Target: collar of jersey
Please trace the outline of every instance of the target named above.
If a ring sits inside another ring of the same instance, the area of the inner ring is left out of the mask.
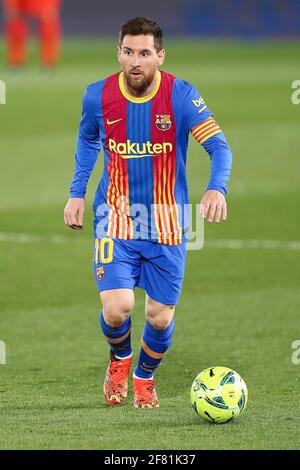
[[[144,103],[152,99],[156,94],[160,86],[161,80],[161,74],[159,70],[157,70],[157,81],[155,87],[152,92],[148,95],[143,97],[135,97],[129,94],[125,88],[124,83],[124,75],[122,71],[119,75],[119,84],[120,90],[124,97],[128,100],[135,103]]]

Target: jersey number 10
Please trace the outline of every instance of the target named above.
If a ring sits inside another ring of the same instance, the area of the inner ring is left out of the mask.
[[[101,263],[110,263],[113,259],[113,255],[114,241],[110,238],[104,238],[100,240],[99,239],[95,239],[95,262],[96,264]]]

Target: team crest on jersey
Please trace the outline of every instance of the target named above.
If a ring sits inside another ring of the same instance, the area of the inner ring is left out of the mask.
[[[102,280],[104,277],[104,268],[102,265],[101,267],[97,267],[96,270],[96,275],[98,280]]]
[[[172,124],[171,121],[171,115],[163,115],[157,114],[156,117],[155,123],[157,128],[160,130],[165,131],[170,129]]]

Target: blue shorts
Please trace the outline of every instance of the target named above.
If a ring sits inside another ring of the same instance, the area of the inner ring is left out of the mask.
[[[128,288],[134,290],[135,287],[139,287],[145,290],[151,299],[166,305],[174,305],[178,302],[180,295],[184,276],[186,255],[186,241],[178,245],[172,246],[160,244],[152,241],[132,240],[123,240],[115,238],[104,238],[100,239],[95,239],[94,250],[94,274],[99,292],[113,289],[124,288]]]

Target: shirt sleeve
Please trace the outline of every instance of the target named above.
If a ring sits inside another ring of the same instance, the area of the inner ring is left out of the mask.
[[[202,97],[195,87],[185,82],[187,88],[184,97],[183,110],[184,108],[187,131],[190,131],[198,142],[204,147],[210,158],[211,163],[209,184],[205,190],[219,190],[224,196],[227,192],[227,185],[230,176],[232,164],[232,154],[230,148],[221,128],[214,118],[212,113]]]
[[[220,191],[223,195],[227,195],[227,185],[230,177],[232,165],[232,154],[229,146],[225,137],[223,133],[221,132],[206,140],[203,146],[210,158],[211,163],[210,174],[210,178],[209,183],[206,190],[216,190]]]
[[[75,158],[75,168],[73,180],[71,184],[70,193],[70,198],[84,198],[86,193],[87,184],[92,171],[97,160],[98,155],[101,149],[101,144],[98,115],[99,109],[97,89],[94,83],[88,87],[83,97],[82,104],[82,115],[79,127],[79,131],[77,141],[77,146]]]
[[[209,109],[203,98],[195,87],[184,81],[186,89],[183,100],[183,106],[187,130],[191,132],[198,142],[202,144],[211,137],[222,131],[218,124],[214,119],[212,113]]]
[[[211,117],[212,113],[209,109],[203,98],[195,87],[188,83],[184,81],[185,87],[185,91],[183,95],[183,109],[187,130],[188,131],[192,131],[192,129],[201,124]]]

